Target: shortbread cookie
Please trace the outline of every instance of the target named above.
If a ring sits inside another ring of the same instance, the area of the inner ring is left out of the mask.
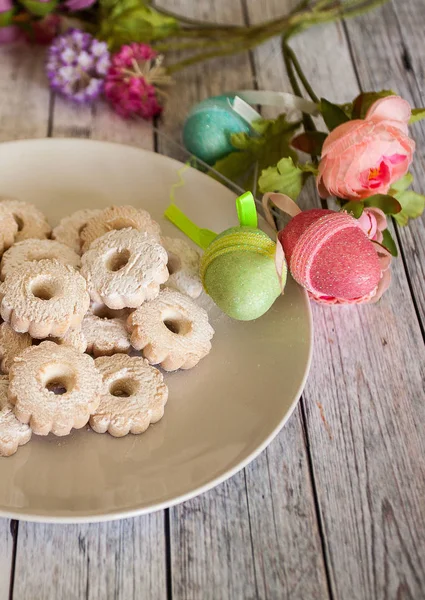
[[[173,288],[193,298],[198,298],[202,291],[202,285],[199,274],[199,270],[200,256],[197,251],[190,246],[185,240],[178,238],[163,237],[161,242],[168,254],[168,261],[167,266],[169,273],[169,278],[164,286]]]
[[[68,435],[72,428],[81,428],[88,423],[90,415],[98,408],[102,386],[102,376],[96,368],[93,359],[88,355],[77,352],[74,348],[45,341],[39,345],[28,348],[16,359],[10,371],[9,399],[15,408],[15,414],[20,422],[29,424],[34,433],[41,435],[52,433],[58,436]]]
[[[214,330],[209,323],[206,311],[197,305],[187,296],[171,289],[163,289],[157,298],[144,304],[130,315],[128,319],[128,324],[131,331],[131,344],[137,350],[142,350],[144,357],[152,364],[159,364],[167,371],[192,368],[205,356],[209,353]]]
[[[89,220],[100,215],[103,211],[100,209],[83,209],[73,213],[69,216],[63,218],[57,226],[52,230],[52,238],[72,248],[76,253],[81,254],[81,242],[80,235]]]
[[[46,239],[42,240],[38,239],[27,239],[15,244],[4,253],[1,264],[1,280],[3,281],[8,273],[28,262],[37,261],[44,259],[57,260],[63,264],[67,264],[75,268],[79,268],[81,263],[80,256],[69,247],[57,241]]]
[[[46,218],[41,211],[36,208],[33,204],[28,203],[15,199],[6,198],[1,200],[0,205],[12,215],[17,225],[17,232],[14,238],[16,242],[31,238],[43,239],[48,237],[51,232],[51,228]]]
[[[94,240],[113,230],[121,230],[127,228],[132,228],[142,232],[149,233],[159,241],[160,233],[160,226],[151,217],[147,211],[130,206],[112,206],[102,211],[102,213],[89,220],[84,228],[81,232],[82,251],[86,252]]]
[[[33,338],[63,337],[69,329],[79,328],[82,320],[89,306],[90,300],[85,279],[71,266],[62,264],[55,260],[39,260],[41,261],[27,263],[13,271],[0,286],[0,310],[2,318],[9,323],[14,330],[20,333],[28,332]]]
[[[95,360],[96,367],[103,375],[103,389],[99,406],[90,418],[90,427],[99,434],[107,432],[116,437],[122,437],[129,433],[136,434],[144,433],[151,423],[156,423],[162,418],[168,395],[168,389],[164,382],[162,374],[141,357],[130,357],[120,353],[110,357],[102,357]]]
[[[95,304],[85,316],[82,323],[82,331],[86,341],[87,346],[86,351],[96,357],[105,356],[110,356],[116,353],[127,353],[130,349],[130,337],[126,325],[126,318],[121,315],[126,311],[117,311],[117,317],[111,314],[107,315],[105,309],[112,313],[116,312],[106,307],[97,308]],[[105,314],[104,316],[98,316],[98,314]]]
[[[18,225],[14,217],[6,207],[2,206],[0,201],[0,254],[9,248],[14,243],[16,235],[18,231]]]
[[[8,399],[9,378],[6,376],[0,376],[0,457],[7,457],[12,455],[17,452],[18,447],[24,445],[29,442],[32,434],[31,428],[26,424],[21,423],[15,416],[13,406]]]
[[[168,279],[167,260],[167,254],[165,250],[150,234],[129,228],[112,231],[95,240],[91,245],[89,250],[83,255],[81,274],[86,278],[88,290],[93,301],[103,303],[112,309],[131,308],[137,308],[146,300],[150,300],[158,295],[160,285]]]
[[[0,348],[1,372],[8,373],[14,361],[15,357],[19,356],[26,348],[37,344],[40,340],[35,340],[27,333],[18,333],[7,323],[0,324]],[[67,345],[73,347],[79,352],[85,352],[87,345],[85,338],[81,330],[69,330],[63,338],[52,337],[47,339],[58,344]]]

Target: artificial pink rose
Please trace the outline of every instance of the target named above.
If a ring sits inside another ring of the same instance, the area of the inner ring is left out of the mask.
[[[377,101],[370,107],[364,120],[351,120],[337,127],[327,137],[323,146],[317,181],[318,190],[321,197],[333,195],[350,200],[361,200],[379,193],[386,194],[392,184],[407,173],[415,148],[415,142],[408,137],[408,124],[411,114],[411,109],[408,102],[397,96],[388,96]]]
[[[366,207],[358,220],[360,226],[366,234],[368,238],[379,243],[381,243],[383,239],[383,232],[387,227],[387,222],[385,214],[381,209],[373,207]]]

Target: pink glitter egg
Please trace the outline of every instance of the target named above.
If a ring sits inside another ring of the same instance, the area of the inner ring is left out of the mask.
[[[374,246],[360,227],[357,220],[347,213],[320,209],[312,209],[301,213],[292,219],[279,235],[291,273],[295,280],[313,295],[338,298],[344,300],[351,300],[371,294],[377,287],[381,277],[381,269],[378,256]]]

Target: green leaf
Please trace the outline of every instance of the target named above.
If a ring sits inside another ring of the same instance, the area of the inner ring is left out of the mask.
[[[364,209],[364,205],[363,202],[359,201],[350,201],[343,205],[341,210],[345,211],[353,215],[354,218],[359,219],[362,214]]]
[[[58,3],[58,0],[50,0],[46,2],[41,2],[38,0],[20,0],[20,3],[31,13],[37,16],[41,16],[42,17],[47,15],[53,11],[56,7]]]
[[[388,96],[395,95],[395,93],[391,90],[383,90],[379,92],[364,92],[357,96],[353,102],[352,119],[364,119],[368,110],[372,104],[378,100]]]
[[[413,182],[413,175],[410,173],[408,173],[405,175],[397,181],[392,184],[390,191],[390,195],[395,196],[396,192],[404,191],[408,189]]]
[[[396,193],[395,197],[399,202],[402,208],[401,212],[393,216],[399,225],[404,226],[408,223],[409,218],[417,218],[422,214],[425,208],[425,196],[411,190],[407,190]]]
[[[328,135],[327,133],[318,131],[307,131],[298,135],[292,140],[291,145],[296,149],[311,155],[320,156],[322,149],[323,144]]]
[[[282,157],[290,157],[297,161],[296,152],[289,146],[295,130],[299,127],[299,123],[288,122],[284,114],[274,120],[262,120],[256,122],[257,131],[262,133],[251,135],[244,133],[239,133],[231,135],[231,141],[236,151],[216,162],[214,169],[231,180],[236,181],[243,187],[251,189],[253,181],[252,174],[257,163],[259,173],[271,166],[276,166]]]
[[[140,0],[100,0],[100,28],[97,35],[100,39],[107,41],[111,49],[115,49],[126,43],[133,42],[142,42],[149,43],[170,36],[180,28],[178,21],[172,17],[164,16]]]
[[[0,13],[0,28],[8,26],[11,23],[15,10],[13,9]]]
[[[217,161],[213,168],[225,177],[226,177],[232,181],[237,181],[249,170],[252,165],[252,155],[248,152],[234,152],[229,155]]]
[[[304,180],[304,175],[302,170],[294,164],[291,157],[280,159],[276,167],[270,167],[262,171],[259,181],[259,188],[261,193],[270,192],[275,192],[284,193],[294,200],[296,200],[302,188]]]
[[[391,256],[397,257],[398,255],[398,251],[395,243],[389,230],[385,229],[382,233],[383,233],[383,238],[382,245],[393,255]]]
[[[421,120],[425,118],[425,108],[414,108],[416,109],[412,109],[412,112],[411,117],[408,124],[412,124]]]
[[[319,105],[319,110],[322,115],[327,127],[331,131],[340,125],[350,120],[344,111],[337,105],[330,102],[323,98],[322,98]]]
[[[375,207],[380,209],[386,214],[394,215],[401,212],[402,208],[400,204],[393,196],[385,194],[377,194],[368,198],[364,201],[364,205],[368,207]]]

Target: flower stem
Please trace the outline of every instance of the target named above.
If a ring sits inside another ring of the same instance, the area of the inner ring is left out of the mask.
[[[169,73],[175,73],[181,69],[209,59],[235,54],[251,49],[277,35],[283,35],[286,40],[294,34],[307,29],[314,25],[335,21],[340,19],[359,15],[377,6],[384,4],[387,0],[346,0],[342,2],[338,0],[319,0],[310,4],[303,0],[298,7],[288,15],[254,26],[241,27],[237,26],[233,27],[219,25],[206,28],[204,22],[200,28],[183,28],[170,34],[170,38],[196,38],[200,41],[204,38],[206,44],[199,44],[199,48],[206,48],[206,52],[197,54],[175,63],[168,68]],[[317,98],[308,83],[295,56],[294,67],[308,94],[313,98]],[[199,22],[190,20],[193,24],[199,25]],[[192,48],[196,49],[198,45],[194,44]],[[184,48],[183,42],[179,48]],[[208,43],[205,38],[209,39]]]
[[[283,42],[284,46],[285,46],[284,53],[286,53],[292,64],[303,86],[313,102],[319,103],[319,99],[316,95],[313,89],[309,83],[307,79],[293,50],[289,46],[286,42]]]

